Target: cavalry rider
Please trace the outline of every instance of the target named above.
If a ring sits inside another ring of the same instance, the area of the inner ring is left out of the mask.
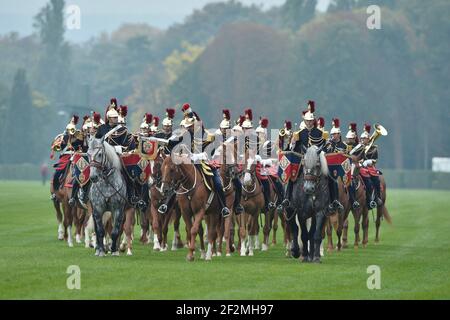
[[[146,113],[143,118],[143,120],[140,126],[140,130],[138,135],[137,136],[138,141],[136,142],[139,142],[139,137],[149,137],[150,135],[150,130],[151,124],[153,120],[153,115],[149,113]]]
[[[224,151],[224,146],[232,143],[229,148],[225,149],[228,154],[226,156],[223,164],[221,159],[221,165],[226,165],[229,158],[229,152],[233,152],[232,157],[234,164],[237,164],[237,160],[235,156],[235,142],[236,138],[231,133],[231,114],[229,109],[223,109],[223,118],[220,123],[219,128],[216,132],[215,142],[219,144],[214,153],[214,158],[223,156],[224,155],[220,153]],[[233,208],[236,215],[241,214],[244,210],[243,206],[240,204],[241,200],[242,192],[242,184],[237,174],[232,177],[235,193],[235,197],[233,205]]]
[[[266,209],[274,210],[276,206],[280,205],[284,198],[284,190],[282,185],[278,178],[278,175],[274,171],[270,172],[273,167],[273,163],[271,158],[272,150],[272,142],[268,138],[268,130],[269,120],[266,118],[262,118],[259,123],[259,125],[256,130],[257,138],[257,172],[260,180],[263,185],[263,192],[265,199]],[[277,194],[277,200],[276,204],[270,201],[270,185],[269,178],[275,187],[275,191]]]
[[[357,128],[357,124],[355,123],[350,123],[349,128],[349,130],[346,135],[346,142],[345,142],[347,146],[346,154],[350,154],[350,152],[358,143]],[[351,171],[352,177],[352,181],[349,187],[349,195],[350,201],[352,204],[352,208],[355,210],[359,208],[360,206],[359,202],[356,199],[356,188],[355,184],[356,182],[353,176],[355,165],[353,162]]]
[[[324,145],[323,132],[317,128],[314,114],[315,110],[315,101],[308,101],[308,109],[302,113],[303,115],[304,128],[294,133],[291,142],[290,146],[290,150],[303,155],[310,146],[316,145],[320,148]],[[282,205],[285,208],[289,208],[291,203],[293,188],[293,183],[290,179],[287,187],[285,199],[283,200]]]
[[[126,125],[126,118],[128,111],[128,106],[124,105],[121,105],[117,110],[119,115],[118,118],[118,124],[125,125]]]
[[[153,119],[152,124],[151,124],[149,132],[150,136],[154,136],[159,132],[158,128],[159,124],[159,118],[158,116],[154,116]]]
[[[60,180],[65,173],[67,169],[70,162],[71,156],[74,151],[82,151],[84,139],[80,131],[79,132],[76,128],[79,118],[78,116],[74,115],[69,123],[66,127],[66,129],[60,141],[55,141],[52,146],[52,153],[51,157],[53,158],[53,151],[61,151],[61,154],[57,164],[53,165],[56,169],[53,178],[53,189],[54,191],[51,195],[51,200],[56,201],[56,193],[60,186]]]
[[[278,143],[278,147],[280,151],[288,151],[289,149],[290,143],[292,136],[292,125],[291,121],[286,120],[282,129],[280,129],[279,134]]]
[[[132,134],[128,132],[127,128],[123,124],[122,127],[118,129],[105,140],[115,148],[116,152],[120,155],[124,152],[130,152],[136,149],[136,145],[135,140]],[[97,131],[95,136],[97,139],[102,138],[109,132],[114,129],[118,126],[119,117],[119,113],[116,109],[117,103],[116,99],[111,99],[111,104],[108,106],[106,114],[106,120],[104,124],[100,125]],[[130,179],[127,174],[123,174],[126,181],[127,187],[127,193],[129,202],[132,204],[139,202],[138,204],[141,208],[145,206],[145,202],[137,198],[134,194],[133,182]],[[125,122],[125,118],[121,121]],[[107,176],[110,173],[106,173]]]
[[[82,148],[83,152],[86,152],[88,148],[88,139],[90,135],[91,128],[93,127],[93,122],[91,118],[87,115],[86,114],[83,118],[83,122],[81,131],[83,138],[83,143]],[[79,189],[80,191],[80,186],[77,180],[75,179],[74,179],[72,184],[72,188],[71,197],[68,202],[70,206],[74,206],[76,201],[76,196],[78,192]],[[86,207],[86,201],[85,197],[86,193],[87,190],[84,190],[85,185],[81,190],[80,194],[80,198],[79,200],[83,207]]]
[[[189,117],[185,119],[184,126],[189,134],[191,139],[191,144],[190,149],[192,153],[192,160],[194,164],[198,164],[202,161],[207,161],[207,156],[204,150],[213,140],[207,137],[206,141],[204,138],[206,130],[205,130],[199,117],[190,107],[186,109]],[[213,180],[214,186],[218,196],[219,202],[222,208],[221,213],[224,218],[230,215],[230,210],[226,206],[226,200],[220,175],[217,169],[211,166],[211,170],[213,174]],[[195,137],[198,135],[200,137]],[[202,170],[201,168],[198,170]],[[202,137],[199,139],[197,138]]]
[[[347,149],[347,145],[343,142],[341,136],[340,123],[339,119],[336,118],[332,120],[332,128],[330,132],[331,138],[327,142],[324,148],[325,153],[346,153]],[[338,181],[337,183],[338,176],[333,173],[329,173],[333,175],[332,177],[329,177],[328,181],[330,193],[330,200],[332,203],[337,201],[339,203],[338,198],[339,200],[339,196]]]
[[[362,163],[362,167],[360,169],[360,174],[362,177],[366,187],[366,196],[368,208],[373,209],[383,205],[381,198],[381,191],[379,175],[380,174],[375,165],[378,159],[378,148],[375,144],[370,146],[371,141],[370,136],[371,127],[369,124],[365,124],[364,132],[360,135],[361,142],[364,147],[363,151],[359,155],[359,159]],[[374,188],[375,190],[375,201],[370,200]]]

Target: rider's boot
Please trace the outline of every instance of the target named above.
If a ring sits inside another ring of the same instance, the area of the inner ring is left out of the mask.
[[[380,180],[378,176],[372,176],[371,178],[372,184],[374,188],[375,192],[375,200],[377,207],[379,207],[383,205],[383,201],[381,199],[381,193]]]
[[[293,184],[290,180],[288,183],[286,192],[285,197],[281,204],[284,209],[290,207],[290,200],[292,197],[293,188]]]
[[[212,169],[213,175],[213,180],[215,188],[215,190],[217,194],[219,199],[219,203],[220,203],[222,207],[221,212],[223,218],[229,216],[231,212],[230,211],[226,206],[226,200],[222,185],[217,169]]]
[[[242,185],[239,179],[238,178],[234,178],[233,181],[235,189],[235,196],[234,203],[233,205],[235,214],[237,215],[241,214],[244,210],[243,206],[240,204],[242,192]]]

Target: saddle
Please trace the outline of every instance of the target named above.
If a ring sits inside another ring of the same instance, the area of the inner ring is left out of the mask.
[[[214,175],[212,171],[212,169],[210,165],[204,161],[200,161],[202,162],[199,164],[195,164],[195,167],[198,169],[202,176],[205,185],[208,190],[212,192],[214,191],[214,183],[212,183],[212,178]]]
[[[148,182],[148,180],[151,174],[151,164],[149,160],[136,153],[126,153],[121,156],[121,159],[123,170],[129,179],[142,185]]]

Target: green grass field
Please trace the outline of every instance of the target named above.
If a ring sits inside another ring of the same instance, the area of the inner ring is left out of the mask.
[[[198,260],[189,264],[185,259],[186,248],[175,252],[153,253],[150,246],[134,242],[134,256],[107,257],[101,258],[95,257],[92,250],[76,244],[74,248],[69,248],[66,243],[57,240],[57,222],[47,188],[33,182],[0,182],[0,299],[7,299],[450,299],[450,235],[450,219],[449,215],[450,191],[389,190],[388,205],[394,224],[382,223],[380,244],[374,245],[374,222],[370,214],[370,242],[366,249],[350,249],[325,255],[322,264],[301,264],[296,260],[286,258],[281,241],[267,252],[256,251],[254,257],[219,257],[210,262]],[[68,276],[66,272],[68,265],[78,265],[81,270],[81,290],[69,290],[65,284]],[[381,269],[381,290],[367,290],[368,265],[378,265]],[[351,218],[349,244],[353,241],[353,218]],[[282,233],[278,230],[278,239],[282,240]],[[139,226],[135,232],[139,234]]]

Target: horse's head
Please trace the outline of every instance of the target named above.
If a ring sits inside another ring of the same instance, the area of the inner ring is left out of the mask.
[[[304,158],[303,172],[304,176],[303,188],[306,194],[310,195],[315,193],[317,189],[317,186],[320,181],[321,177],[328,174],[328,168],[324,152],[323,153],[322,148],[318,148],[317,146],[313,145],[307,149]]]
[[[161,167],[161,182],[162,180],[161,188],[161,192],[165,195],[172,189],[176,187],[180,182],[183,178],[183,174],[180,168],[180,164],[188,160],[190,164],[190,159],[185,154],[183,155],[172,154],[171,156],[166,156],[162,162]]]
[[[89,140],[88,146],[89,146],[87,154],[88,154],[90,169],[90,178],[93,183],[96,183],[100,177],[104,179],[115,169],[120,169],[120,160],[118,156],[115,152],[113,147],[108,144],[103,138],[98,139],[94,138]]]

